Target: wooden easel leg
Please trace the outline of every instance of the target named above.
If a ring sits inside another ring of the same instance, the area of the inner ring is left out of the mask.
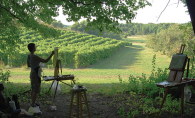
[[[183,111],[184,98],[184,86],[181,86],[181,118],[183,117],[183,113],[184,109]]]
[[[73,84],[74,83],[75,85],[75,82],[72,78],[71,83],[71,87],[73,87],[72,83]]]
[[[54,80],[51,85],[47,94],[47,97],[49,93],[54,82]]]
[[[74,82],[76,81],[72,80],[74,84],[76,83]]]
[[[168,92],[168,88],[169,89],[167,86],[165,94],[163,98],[163,100],[161,104],[159,112],[157,118],[159,117],[161,109],[162,109],[166,96]]]

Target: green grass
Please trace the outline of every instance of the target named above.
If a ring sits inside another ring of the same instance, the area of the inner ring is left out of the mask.
[[[74,74],[76,79],[77,78],[78,78],[80,83],[82,83],[87,86],[85,87],[90,87],[94,88],[94,85],[96,85],[95,89],[96,88],[103,87],[107,88],[108,87],[104,85],[106,85],[110,86],[113,83],[119,83],[118,77],[119,73],[123,79],[126,83],[128,79],[130,74],[136,76],[141,76],[144,72],[148,77],[151,73],[152,69],[152,59],[154,54],[156,54],[156,68],[168,68],[169,64],[170,64],[171,58],[161,54],[160,52],[155,52],[151,49],[147,48],[144,43],[133,43],[133,45],[131,46],[126,46],[118,51],[112,56],[86,68],[78,69],[74,69],[71,67],[66,67],[62,69],[63,73],[63,75],[68,74]],[[8,79],[12,82],[19,84],[19,83],[28,84],[30,83],[30,67],[29,69],[21,68],[13,68],[11,69],[7,69],[3,70],[10,70],[12,76]],[[43,67],[44,75],[47,76],[52,76],[54,72],[53,68],[48,70],[46,66],[44,69]],[[46,82],[45,84],[49,85],[52,82]]]
[[[74,69],[71,67],[63,67],[62,72],[63,70],[63,74],[73,74],[81,79],[87,78],[96,79],[104,79],[108,78],[113,77],[113,79],[118,77],[118,73],[119,74],[123,76],[128,76],[131,74],[137,76],[141,75],[143,73],[150,75],[152,68],[152,59],[154,54],[156,54],[156,68],[168,68],[169,64],[170,64],[171,58],[170,58],[165,55],[161,55],[161,53],[159,52],[155,52],[151,49],[147,48],[144,43],[133,43],[133,45],[131,46],[126,46],[118,51],[112,56],[97,63],[86,68],[78,69]],[[29,76],[30,72],[30,68],[26,70],[22,68],[14,68],[10,69],[4,69],[6,70],[10,70],[12,76]],[[44,67],[44,74],[48,76],[53,74],[53,69],[47,69],[47,67]]]
[[[146,40],[146,36],[144,35],[137,35],[133,36],[129,36],[126,38],[121,39],[124,41],[129,41],[135,43],[144,43],[148,40]]]
[[[153,55],[156,54],[155,65],[156,68],[162,68],[163,70],[169,66],[171,59],[165,55],[163,55],[159,52],[155,52],[151,49],[147,48],[144,43],[133,43],[133,46],[126,46],[118,51],[112,56],[86,68],[78,69],[74,69],[70,66],[63,68],[63,75],[68,74],[74,74],[76,79],[80,79],[76,83],[80,83],[88,88],[88,94],[91,92],[104,93],[111,96],[117,93],[121,93],[124,91],[129,91],[130,95],[134,97],[134,99],[130,98],[125,101],[125,105],[119,101],[121,100],[115,96],[116,100],[111,100],[110,104],[113,105],[116,103],[121,103],[118,106],[118,113],[122,116],[127,113],[131,117],[139,115],[138,108],[142,110],[146,115],[146,116],[154,113],[158,113],[159,109],[154,105],[160,106],[162,98],[156,97],[155,101],[151,98],[144,98],[136,93],[139,89],[141,87],[143,93],[146,94],[155,92],[149,89],[157,90],[157,87],[152,80],[151,84],[150,81],[146,80],[142,73],[145,73],[147,77],[149,77],[153,68],[152,65]],[[19,91],[23,92],[30,89],[30,79],[29,77],[30,73],[30,69],[23,68],[19,68],[3,69],[11,71],[11,77],[8,79],[15,84],[14,85],[6,88],[12,88],[11,90],[15,90],[17,89],[11,87],[16,87]],[[175,112],[178,108],[180,102],[176,101],[172,102],[170,97],[168,97],[161,112],[164,111],[169,112],[171,111],[172,115],[177,113]],[[45,94],[48,90],[51,84],[51,81],[48,82],[42,81],[41,88],[41,94]],[[70,87],[61,83],[60,82],[61,90],[61,94],[66,93],[70,91]],[[49,76],[53,75],[54,71],[53,69],[48,69],[45,66],[44,71],[44,75]],[[169,76],[166,74],[161,73],[161,76],[159,73],[153,80],[159,79],[163,76]],[[126,106],[128,109],[132,107],[134,110],[130,112],[126,112],[123,106]],[[135,77],[129,76],[130,75],[139,76],[139,79]],[[64,82],[70,83],[70,81],[66,81]],[[118,77],[119,73],[121,78]],[[137,84],[138,80],[140,85]],[[131,107],[128,105],[134,105]],[[137,102],[138,99],[140,103]],[[173,109],[172,112],[170,109]]]

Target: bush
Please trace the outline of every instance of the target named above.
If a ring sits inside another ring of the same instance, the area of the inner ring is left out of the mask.
[[[12,76],[10,76],[10,71],[9,70],[4,73],[3,74],[3,70],[1,68],[0,71],[0,81],[3,83],[8,82],[8,78]]]
[[[5,68],[5,64],[2,60],[1,64],[0,69],[4,69]]]
[[[29,67],[28,68],[27,64],[23,64],[22,67],[23,70],[27,70]]]
[[[10,65],[7,65],[3,68],[8,69],[12,68],[11,67]]]
[[[165,89],[161,89],[160,87],[157,87],[155,83],[160,83],[158,82],[166,81],[168,77],[168,73],[167,70],[169,69],[165,68],[165,70],[163,70],[159,68],[156,71],[155,68],[155,63],[156,55],[153,56],[152,65],[153,69],[150,76],[147,79],[146,74],[142,73],[142,76],[139,77],[139,76],[136,77],[132,75],[129,76],[129,81],[128,79],[129,83],[126,86],[123,84],[120,85],[123,86],[124,90],[130,92],[128,91],[132,91],[138,93],[142,93],[148,95],[149,98],[154,98],[159,95],[157,94],[160,92],[165,91]],[[120,83],[122,83],[122,79],[119,74],[119,79]]]

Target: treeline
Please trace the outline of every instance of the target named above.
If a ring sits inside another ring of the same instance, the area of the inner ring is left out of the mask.
[[[62,28],[60,29],[64,28],[69,27],[71,26],[62,24],[62,22],[60,20],[58,21],[54,19],[53,18],[53,22],[51,24],[47,24],[40,21],[40,19],[37,19],[38,22],[48,26],[50,27],[57,28]]]
[[[118,26],[123,32],[121,34],[109,33],[105,31],[103,33],[103,37],[107,37],[116,39],[120,40],[122,38],[127,38],[127,36],[136,35],[147,35],[152,33],[156,33],[155,34],[161,31],[162,30],[169,28],[171,24],[172,25],[176,23],[163,23],[155,24],[151,23],[147,24],[137,23],[132,23],[130,24],[119,24],[119,26]],[[79,23],[80,22],[77,22],[71,26],[71,30],[78,31],[85,33],[91,34],[94,35],[99,36],[98,34],[98,30],[92,30],[92,29],[88,31],[85,31],[85,29],[87,24],[88,23],[84,20]]]
[[[172,57],[173,54],[179,53],[181,45],[181,44],[185,44],[184,54],[187,54],[188,58],[190,58],[190,68],[189,73],[190,71],[189,77],[192,76],[190,77],[194,76],[195,72],[195,70],[194,65],[193,67],[195,52],[194,54],[195,46],[195,39],[193,30],[192,25],[191,23],[187,23],[183,24],[173,24],[167,29],[162,30],[159,32],[148,35],[147,40],[147,47],[152,48],[156,51],[162,52],[162,54],[164,54],[170,57]]]
[[[181,24],[183,25],[176,24],[172,24],[168,29],[164,29],[159,32],[148,35],[147,40],[147,46],[154,49],[154,51],[159,51],[163,53],[161,54],[167,54],[165,55],[171,56],[174,54],[179,52],[181,44],[186,44],[185,53],[189,54],[187,55],[193,57],[194,55],[193,49],[195,49],[195,44],[194,35],[191,24]]]
[[[123,32],[122,35],[124,36],[139,35],[147,35],[152,33],[156,33],[155,34],[161,31],[162,30],[169,28],[171,24],[172,25],[176,23],[162,23],[156,24],[150,23],[146,24],[138,23],[131,23],[129,24],[119,24],[118,28],[119,27]]]
[[[115,39],[120,40],[122,39],[120,34],[116,34],[112,32],[107,32],[105,29],[100,36],[98,33],[98,32],[97,28],[96,30],[90,29],[89,31],[85,31],[85,30],[87,23],[84,19],[83,22],[82,20],[79,24],[79,22],[74,22],[76,23],[71,26],[71,30],[78,31],[84,33],[86,33],[100,37],[107,38]]]

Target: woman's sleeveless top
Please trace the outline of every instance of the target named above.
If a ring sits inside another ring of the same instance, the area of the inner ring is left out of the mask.
[[[33,70],[38,67],[39,67],[39,64],[40,62],[33,60],[33,58],[34,54],[30,56],[29,55],[29,59],[31,70]]]

